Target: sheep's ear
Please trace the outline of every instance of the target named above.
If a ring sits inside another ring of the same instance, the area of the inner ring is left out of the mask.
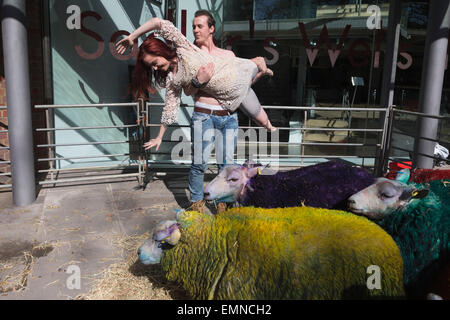
[[[266,167],[262,166],[256,166],[258,167],[248,168],[246,171],[246,176],[249,178],[251,178],[259,174],[261,174],[261,171]]]
[[[249,159],[247,160],[243,163],[243,166],[246,168],[253,168],[255,164],[255,162],[250,159]]]
[[[397,172],[397,174],[395,180],[398,181],[402,182],[406,184],[408,181],[410,177],[410,170],[406,168]]]
[[[165,223],[163,224],[158,225],[156,229],[155,227],[153,238],[155,241],[162,242],[171,236],[175,231],[179,231],[179,226],[177,222],[175,221],[165,221]]]
[[[429,191],[428,189],[424,189],[418,190],[416,189],[412,191],[411,196],[413,198],[418,199],[423,198],[428,195]]]
[[[400,197],[400,200],[404,200],[408,201],[412,199],[417,199],[424,198],[429,192],[429,190],[427,189],[420,189],[406,188],[402,193]]]

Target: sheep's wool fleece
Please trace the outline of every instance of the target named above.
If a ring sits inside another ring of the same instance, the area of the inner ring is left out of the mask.
[[[389,235],[375,224],[366,219],[346,212],[304,207],[297,207],[277,209],[267,209],[248,207],[231,209],[216,216],[190,211],[182,213],[178,219],[181,226],[182,235],[178,245],[164,253],[161,263],[168,280],[180,282],[194,299],[354,299],[403,297],[404,293],[403,286],[403,264],[398,247]],[[380,266],[381,275],[381,289],[368,290],[366,282],[369,276],[366,269],[372,265]]]
[[[446,261],[450,261],[450,179],[444,180],[431,181],[423,184],[410,184],[418,189],[427,188],[431,191],[427,196],[422,199],[414,199],[404,208],[390,214],[382,220],[377,223],[392,236],[400,248],[404,262],[404,276],[405,284],[413,286],[412,291],[420,290],[423,285],[435,270],[431,267],[434,262],[439,260]]]

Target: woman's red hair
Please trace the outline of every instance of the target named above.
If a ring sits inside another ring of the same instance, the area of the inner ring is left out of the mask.
[[[140,97],[147,101],[147,93],[154,94],[156,91],[155,86],[164,87],[167,74],[167,72],[155,71],[143,63],[143,59],[146,54],[150,54],[158,56],[161,56],[170,61],[177,56],[176,50],[168,45],[163,41],[157,38],[151,33],[144,42],[140,45],[136,65],[133,72],[131,84],[131,92],[136,102]]]

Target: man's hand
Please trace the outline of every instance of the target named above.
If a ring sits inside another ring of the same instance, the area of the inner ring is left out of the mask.
[[[213,63],[209,63],[205,66],[200,67],[200,68],[197,73],[197,80],[201,83],[203,84],[209,82],[212,77],[214,74],[214,65]]]

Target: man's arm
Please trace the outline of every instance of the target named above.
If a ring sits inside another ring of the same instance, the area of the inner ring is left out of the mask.
[[[198,71],[196,76],[198,83],[202,84],[202,86],[206,85],[212,77],[214,74],[214,64],[209,62],[206,66],[202,66]],[[187,85],[187,86],[183,88],[186,95],[193,95],[197,94],[201,87],[199,88],[195,87],[192,82]]]

